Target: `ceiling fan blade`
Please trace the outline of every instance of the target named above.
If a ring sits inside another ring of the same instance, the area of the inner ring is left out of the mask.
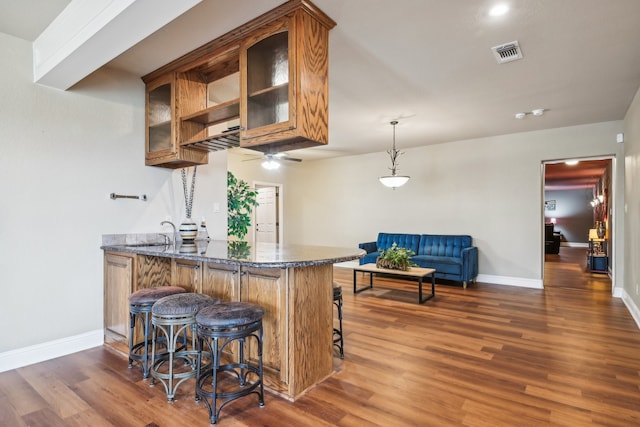
[[[302,160],[302,159],[290,157],[279,157],[280,160],[284,160],[297,162],[301,162]]]

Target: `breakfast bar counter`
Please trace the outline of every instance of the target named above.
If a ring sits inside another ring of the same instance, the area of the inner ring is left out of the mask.
[[[265,309],[263,355],[265,386],[270,390],[292,401],[333,372],[333,307],[332,303],[333,263],[361,258],[365,251],[355,248],[266,244],[249,245],[245,242],[197,241],[195,243],[174,245],[154,243],[130,244],[104,244],[105,318],[105,343],[123,351],[128,339],[128,296],[139,289],[157,286],[180,286],[191,292],[203,293],[225,301],[243,301],[258,304]]]

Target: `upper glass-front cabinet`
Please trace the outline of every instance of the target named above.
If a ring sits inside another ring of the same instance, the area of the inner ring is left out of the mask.
[[[172,136],[171,132],[172,114],[172,85],[168,82],[156,87],[148,91],[148,100],[147,127],[148,131],[147,138],[147,153],[151,154],[172,148]]]
[[[241,116],[242,140],[241,145],[256,143],[260,146],[261,140],[250,140],[253,138],[276,134],[284,130],[295,128],[295,114],[296,108],[294,87],[293,83],[295,78],[295,59],[291,54],[290,41],[293,37],[292,31],[289,27],[290,19],[281,19],[275,23],[253,33],[245,43],[241,56],[242,83],[241,92]]]
[[[288,30],[272,35],[256,43],[247,50],[247,124],[246,129],[250,130],[270,125],[289,121],[289,55]]]
[[[328,33],[335,23],[321,14],[315,14],[301,8],[272,21],[250,34],[241,44],[240,57],[241,86],[240,109],[241,132],[239,146],[269,153],[305,148],[328,143]]]
[[[181,129],[176,126],[176,119],[178,115],[176,103],[176,92],[177,82],[175,73],[170,73],[147,84],[146,93],[146,128],[145,161],[146,165],[174,168],[185,167],[198,164],[207,164],[209,154],[205,151],[198,151],[181,147],[179,143]]]

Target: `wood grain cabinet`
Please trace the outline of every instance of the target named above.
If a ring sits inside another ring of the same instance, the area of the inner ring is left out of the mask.
[[[265,371],[265,385],[271,390],[293,401],[315,384],[327,377],[332,371],[332,333],[333,321],[332,288],[333,264],[284,268],[270,267],[251,267],[244,265],[191,260],[166,256],[154,256],[106,251],[104,257],[104,317],[105,343],[124,354],[128,352],[129,319],[128,308],[128,296],[139,289],[157,286],[182,286],[190,292],[203,293],[224,301],[242,301],[254,303],[263,307],[263,363]],[[257,360],[257,350],[254,342],[248,342],[248,357]],[[225,352],[232,359],[236,359],[237,345],[231,345]],[[133,332],[137,342],[143,331],[139,327]]]
[[[269,153],[328,144],[328,32],[336,24],[314,5],[306,0],[291,0],[143,77],[146,87],[147,134],[146,139],[146,165],[176,168],[208,163],[208,152],[241,146]]]
[[[181,130],[177,125],[181,107],[176,98],[182,89],[178,87],[177,73],[173,72],[162,76],[148,83],[146,87],[146,126],[145,161],[146,165],[176,168],[208,163],[208,152],[181,146]]]
[[[105,342],[127,342],[129,334],[129,324],[128,299],[130,295],[135,287],[136,278],[135,273],[135,256],[131,255],[110,253],[106,252],[104,256],[104,322]]]
[[[328,140],[328,32],[336,24],[325,16],[311,13],[305,9],[297,9],[286,16],[273,20],[244,39],[241,45],[240,67],[241,71],[241,134],[241,146],[270,153],[327,144]]]
[[[201,293],[202,289],[202,262],[190,260],[176,259],[171,259],[171,286],[178,286],[183,288],[188,292]]]
[[[286,338],[286,316],[287,312],[286,303],[286,270],[275,268],[269,268],[259,269],[246,267],[242,269],[240,285],[240,300],[256,304],[264,308],[263,327],[263,366],[266,373],[265,382],[272,389],[281,392],[287,391],[289,379],[287,374],[288,344]],[[251,359],[257,360],[257,350],[254,342],[250,339],[248,354]]]

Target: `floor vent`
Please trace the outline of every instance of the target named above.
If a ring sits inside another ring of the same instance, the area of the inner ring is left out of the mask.
[[[509,43],[497,46],[491,48],[498,63],[502,64],[523,58],[523,56],[519,46],[518,41],[514,41]]]

